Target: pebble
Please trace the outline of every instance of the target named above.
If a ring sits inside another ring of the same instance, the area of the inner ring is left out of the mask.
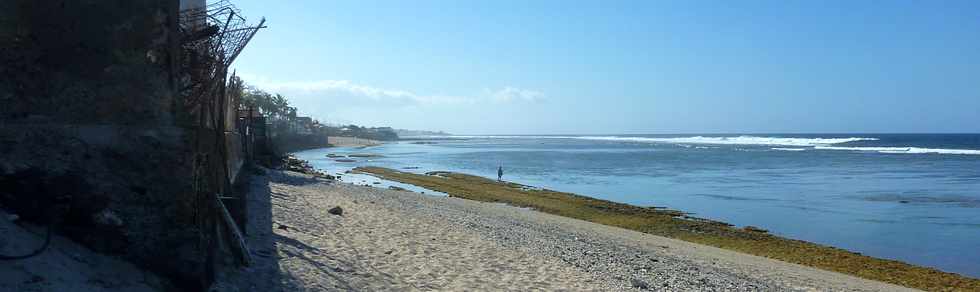
[[[637,288],[643,290],[645,290],[649,289],[649,285],[647,283],[642,280],[636,278],[632,278],[630,281],[632,287]]]

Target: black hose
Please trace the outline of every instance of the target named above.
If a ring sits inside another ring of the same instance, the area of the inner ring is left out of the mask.
[[[42,246],[30,253],[25,255],[12,256],[0,254],[0,260],[18,260],[25,259],[36,256],[40,254],[45,250],[46,250],[50,243],[52,235],[53,224],[48,226],[47,231],[45,236],[45,240]]]
[[[57,219],[62,217],[56,212],[61,209],[58,207],[67,207],[60,205],[58,206],[49,207],[47,213],[47,217],[51,219],[48,223],[44,243],[40,247],[30,253],[23,255],[19,255],[13,256],[0,254],[0,261],[20,260],[30,258],[36,256],[40,254],[46,250],[50,244],[51,238],[56,225],[62,221]]]

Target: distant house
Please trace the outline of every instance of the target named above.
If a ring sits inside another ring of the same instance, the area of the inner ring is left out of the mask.
[[[308,135],[312,134],[313,129],[314,125],[313,119],[310,117],[296,117],[294,121],[295,121],[295,128],[297,133],[303,135]]]

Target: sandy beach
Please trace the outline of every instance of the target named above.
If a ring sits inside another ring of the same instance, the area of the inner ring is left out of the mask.
[[[368,139],[353,137],[349,137],[327,136],[327,143],[335,147],[356,147],[375,146],[383,143],[380,141]]]
[[[313,178],[303,174],[268,170],[265,175],[256,175],[251,182],[249,197],[250,228],[246,231],[256,262],[250,267],[221,275],[218,287],[228,291],[389,290],[530,290],[609,291],[632,290],[679,291],[912,291],[907,288],[716,248],[542,213],[506,205],[360,186]],[[343,210],[341,215],[332,214],[329,210],[339,205]]]
[[[889,5],[855,1],[596,1],[589,3],[485,1],[294,1],[286,5],[253,0],[162,0],[60,1],[7,0],[0,2],[0,155],[0,292],[19,291],[908,291],[980,292],[980,95],[974,79],[980,74],[980,1],[903,1]]]
[[[0,261],[0,291],[165,291],[172,288],[157,275],[143,270],[126,261],[113,256],[97,253],[63,236],[55,234],[51,238],[50,244],[39,254],[30,258],[13,261]],[[25,255],[43,245],[46,227],[23,224],[15,224],[9,220],[10,214],[0,210],[0,254],[9,255]]]

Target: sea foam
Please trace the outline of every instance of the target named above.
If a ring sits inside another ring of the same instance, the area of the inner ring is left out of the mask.
[[[777,148],[771,148],[772,150],[783,151],[804,151],[808,148],[781,148],[775,147]]]
[[[699,136],[685,137],[641,137],[619,136],[452,136],[458,138],[503,138],[518,139],[522,138],[529,139],[572,139],[606,141],[639,142],[646,143],[694,144],[737,145],[759,145],[782,146],[792,146],[803,147],[824,146],[843,143],[859,141],[870,141],[879,140],[876,138],[856,137],[840,138],[804,138],[782,137],[738,136],[714,137]]]
[[[451,136],[455,138],[517,139],[571,139],[601,141],[614,141],[640,143],[656,143],[677,144],[690,149],[690,144],[704,145],[708,144],[719,145],[753,145],[774,146],[807,147],[803,148],[773,147],[772,150],[783,151],[804,151],[808,149],[825,150],[833,150],[905,154],[943,154],[980,155],[980,150],[966,149],[953,149],[906,147],[854,147],[832,146],[838,144],[860,141],[876,141],[878,138],[858,137],[836,138],[803,138],[781,137],[741,136],[709,137],[703,136],[679,137],[641,137],[619,136]],[[700,149],[703,147],[694,147]]]
[[[845,147],[823,146],[817,146],[813,149],[822,150],[837,150],[850,151],[873,152],[893,154],[947,154],[970,155],[980,155],[980,150],[964,149],[944,149],[930,148],[908,147]]]
[[[845,138],[802,138],[780,137],[737,136],[723,137],[715,137],[696,136],[692,137],[660,138],[630,137],[587,137],[583,139],[606,140],[621,140],[642,142],[677,143],[702,144],[739,145],[763,145],[786,146],[814,146],[829,145],[859,141],[869,141],[878,140],[875,138],[853,137]]]

